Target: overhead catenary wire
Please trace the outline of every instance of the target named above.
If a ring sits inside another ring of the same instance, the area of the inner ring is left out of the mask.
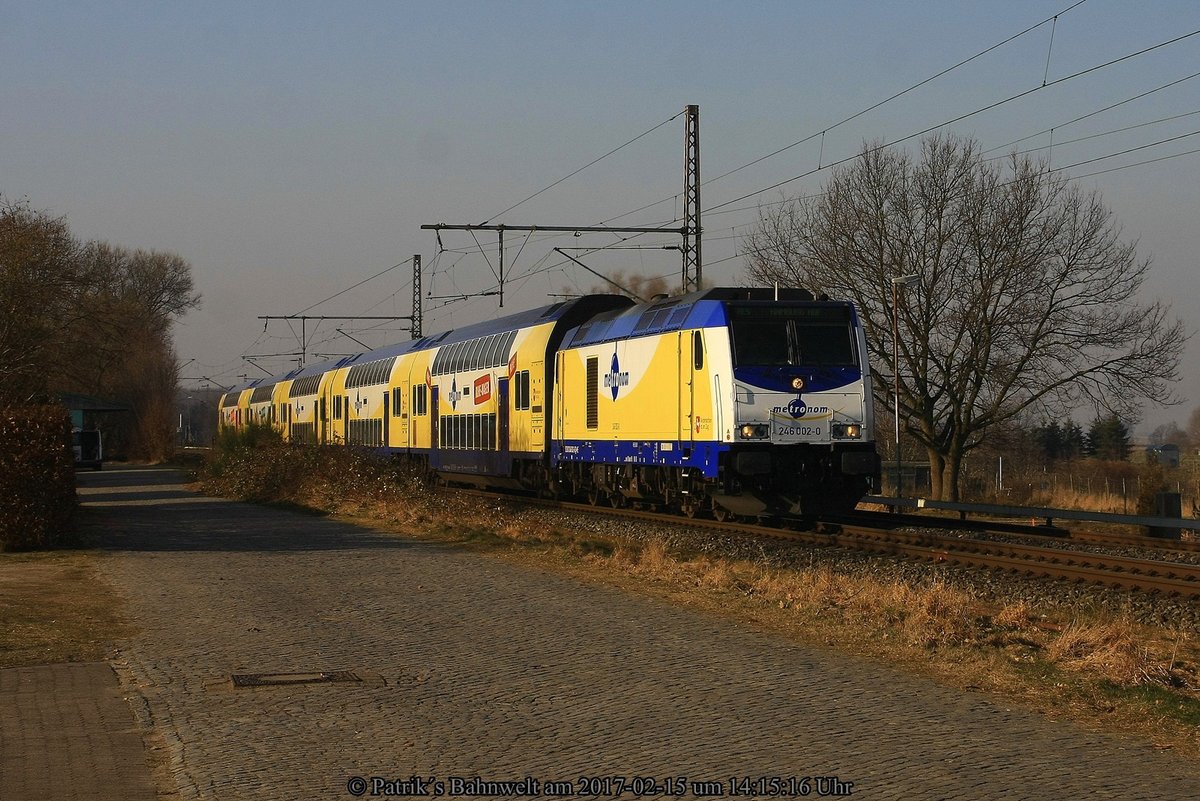
[[[974,110],[907,135],[888,143],[869,149],[871,153],[888,148],[1006,104],[1039,91],[1080,77],[1179,42],[1200,34],[1199,29],[1140,50],[1076,72],[996,101]],[[814,168],[761,189],[755,190],[706,209],[707,213],[791,183],[825,169],[843,164],[858,158],[861,153],[841,159],[819,168]]]
[[[1037,137],[1076,123],[1155,93],[1200,76],[1200,72],[1196,72],[1154,88],[1072,119],[1049,128],[1025,136],[988,149],[985,153],[992,152],[1010,147],[1026,140]]]
[[[1200,71],[1178,79],[1058,124],[1052,128],[1047,128],[994,147],[987,148],[981,152],[985,155],[1063,128],[1083,120],[1093,117],[1117,107],[1186,81],[1200,76]],[[1193,115],[1200,112],[1192,111],[1183,114],[1175,115],[1074,139],[1055,143],[1060,146],[1109,135]],[[779,200],[746,206],[705,210],[706,215],[713,216],[749,211],[759,210],[765,207],[785,204],[797,198],[783,198]],[[1043,150],[1044,146],[1021,151],[1015,151],[1016,156]],[[799,196],[803,199],[809,199],[821,196],[823,191]],[[994,160],[1008,157],[1011,152],[989,159]],[[1160,159],[1154,159],[1140,164],[1154,162]]]
[[[1084,160],[1052,169],[1048,173],[1061,173],[1073,168],[1102,161],[1193,136],[1200,135],[1200,129],[1186,134]],[[1075,180],[1160,162],[1193,154],[1200,153],[1200,148],[1194,149],[1138,162],[1083,174],[1071,177]],[[764,252],[760,249],[748,248],[730,257],[711,262],[714,265],[750,254]],[[1015,180],[998,183],[992,189],[1001,189],[1014,184]]]
[[[491,215],[485,223],[497,218],[511,211],[542,194],[552,188],[560,184],[627,146],[641,139],[683,115],[684,111],[680,112],[661,122],[644,132],[626,141],[597,158],[523,199],[496,214]]]
[[[1200,109],[1183,113],[1097,133],[1073,139],[1052,143],[1055,148],[1100,138],[1179,119],[1200,114]],[[1012,155],[1024,155],[1047,149],[1051,146],[1047,145],[1009,153],[1004,155],[992,157],[988,160],[996,160],[1006,158]]]
[[[706,186],[785,152],[819,137],[822,139],[822,154],[825,134],[904,96],[1032,32],[1083,4],[1088,0],[1078,0],[1050,17],[1046,18],[936,73],[811,134],[791,143],[702,182],[700,186]],[[605,224],[671,200],[671,196],[609,218]]]
[[[381,271],[346,288],[295,313],[297,315],[306,313],[314,308],[338,297],[360,286],[384,275],[402,266],[409,264],[410,260],[406,260]]]

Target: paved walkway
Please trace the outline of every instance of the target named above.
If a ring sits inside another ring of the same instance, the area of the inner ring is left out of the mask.
[[[105,663],[69,663],[0,670],[0,799],[19,801],[109,799],[116,801],[152,801],[156,798],[147,766],[144,744],[111,666]]]
[[[137,470],[81,476],[83,500],[102,514],[108,555],[101,568],[124,595],[140,631],[125,645],[115,666],[141,724],[164,741],[171,779],[183,799],[296,799],[411,796],[441,790],[449,797],[481,790],[543,796],[561,792],[615,795],[619,780],[652,779],[689,792],[729,789],[730,777],[782,782],[781,790],[872,799],[1200,798],[1200,768],[1136,742],[1094,734],[976,694],[955,692],[877,665],[807,648],[661,602],[455,550],[377,534],[331,520],[188,495],[168,470]],[[231,675],[294,674],[285,684],[235,687]],[[453,780],[505,781],[529,778],[525,785],[483,787]]]

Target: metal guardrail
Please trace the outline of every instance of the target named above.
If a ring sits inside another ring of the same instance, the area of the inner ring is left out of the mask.
[[[1200,519],[1192,519],[1168,517],[1153,517],[1037,507],[1014,506],[934,501],[921,498],[899,498],[888,496],[865,496],[861,501],[892,507],[933,509],[959,512],[964,520],[967,513],[1020,518],[1044,518],[1047,525],[1053,526],[1053,519],[1124,524],[1160,528],[1186,529],[1200,532]]]

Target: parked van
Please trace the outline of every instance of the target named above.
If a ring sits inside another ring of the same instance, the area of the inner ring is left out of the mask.
[[[74,460],[76,468],[89,467],[98,471],[102,469],[102,442],[101,433],[97,430],[83,430],[75,429],[72,433],[72,444],[74,455]]]

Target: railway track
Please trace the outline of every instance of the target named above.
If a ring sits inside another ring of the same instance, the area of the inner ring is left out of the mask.
[[[1050,544],[1044,546],[995,541],[931,532],[930,527],[944,527],[960,532],[965,528],[1030,535],[1029,527],[980,525],[980,520],[964,527],[959,520],[889,515],[848,515],[815,520],[778,520],[773,524],[730,522],[691,518],[644,509],[614,508],[579,503],[530,498],[475,490],[459,491],[492,499],[539,505],[568,511],[675,524],[778,539],[820,547],[837,547],[926,561],[1003,571],[1037,578],[1089,584],[1173,598],[1200,598],[1200,566],[1177,562],[1112,555],[1088,550],[1070,550]],[[1036,534],[1061,543],[1069,536],[1070,541],[1141,548],[1177,547],[1181,542],[1111,535],[1080,536],[1055,530]],[[902,530],[919,526],[922,530]]]
[[[1174,597],[1200,597],[1200,567],[1178,562],[1110,555],[1086,550],[1067,550],[1059,547],[1016,544],[923,532],[910,532],[840,524],[818,524],[836,529],[831,535],[838,544],[881,553],[890,553],[931,561],[1002,570],[1035,577],[1085,583]]]
[[[1141,535],[1104,533],[1070,529],[1042,524],[1027,524],[981,519],[962,519],[921,515],[858,511],[852,514],[828,519],[854,524],[902,527],[943,528],[964,531],[990,532],[1056,541],[1168,552],[1200,553],[1200,540],[1172,540]]]

